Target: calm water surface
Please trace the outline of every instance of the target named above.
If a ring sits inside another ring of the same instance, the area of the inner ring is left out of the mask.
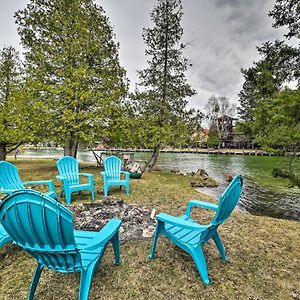
[[[239,174],[244,175],[244,187],[242,196],[239,204],[239,208],[253,214],[272,216],[273,217],[300,220],[300,190],[297,188],[290,189],[286,187],[287,183],[284,183],[282,187],[278,187],[271,176],[271,172],[274,167],[283,167],[287,162],[286,158],[278,157],[267,157],[224,155],[191,154],[175,153],[161,153],[158,160],[158,165],[161,169],[166,170],[176,169],[185,172],[194,172],[201,168],[205,169],[209,175],[216,179],[220,183],[219,187],[207,189],[203,188],[198,190],[204,193],[209,194],[218,198],[227,185],[224,175],[224,173],[229,173],[234,175]],[[33,158],[33,157],[57,159],[63,155],[63,151],[53,150],[25,150],[20,156],[25,158]],[[78,156],[79,160],[85,162],[96,162],[93,154],[89,151],[79,151]],[[135,160],[140,161],[145,161],[149,157],[150,153],[134,153]]]

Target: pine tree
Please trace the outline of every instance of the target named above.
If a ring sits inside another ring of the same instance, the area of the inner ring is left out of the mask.
[[[299,0],[276,0],[275,4],[272,10],[269,12],[269,16],[271,16],[275,21],[273,25],[273,27],[277,28],[283,26],[287,26],[289,30],[287,34],[285,36],[289,39],[293,37],[300,39],[300,4]]]
[[[151,19],[154,24],[153,28],[144,29],[143,38],[147,48],[145,53],[148,58],[148,67],[138,72],[139,78],[139,86],[143,91],[136,91],[136,98],[138,102],[138,114],[140,121],[142,132],[138,134],[143,137],[145,146],[152,147],[153,151],[152,155],[146,166],[146,171],[151,171],[157,160],[160,150],[163,145],[178,145],[185,142],[189,133],[190,125],[190,118],[195,111],[188,111],[186,98],[195,94],[195,92],[188,83],[186,78],[185,73],[189,65],[187,58],[183,57],[183,51],[186,45],[181,42],[183,32],[183,28],[181,27],[182,7],[180,0],[159,0],[151,14]]]
[[[259,62],[255,63],[253,67],[242,71],[245,81],[243,88],[239,95],[240,103],[239,113],[243,122],[254,122],[254,111],[258,101],[268,98],[280,91],[284,88],[286,83],[295,80],[300,87],[300,48],[286,45],[284,41],[277,40],[274,42],[265,42],[261,47],[257,47],[258,51],[262,58]],[[277,28],[283,26],[288,26],[288,33],[284,36],[288,39],[295,38],[300,38],[300,5],[298,0],[276,0],[273,8],[268,15],[274,19],[273,27]]]
[[[16,12],[16,20],[22,43],[25,49],[26,71],[29,75],[31,89],[36,100],[41,102],[44,113],[40,118],[42,130],[41,135],[47,135],[49,139],[65,144],[65,155],[76,157],[79,142],[90,143],[106,138],[110,133],[109,127],[113,121],[113,116],[120,108],[120,101],[126,92],[127,86],[124,69],[119,66],[118,46],[114,40],[112,29],[102,7],[97,6],[92,0],[31,0],[25,9]]]
[[[240,105],[239,110],[239,114],[242,120],[246,122],[252,122],[254,117],[254,110],[257,104],[257,102],[270,97],[284,88],[287,83],[293,80],[299,81],[300,77],[299,67],[300,59],[300,54],[299,49],[286,45],[283,41],[276,40],[274,43],[269,42],[265,42],[261,47],[257,47],[258,51],[262,58],[251,67],[248,69],[241,69],[245,80],[243,87],[239,95],[239,99]]]

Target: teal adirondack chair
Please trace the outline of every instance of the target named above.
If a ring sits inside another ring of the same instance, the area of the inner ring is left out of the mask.
[[[48,180],[30,181],[22,182],[19,176],[18,170],[17,167],[10,163],[5,161],[1,161],[0,164],[0,193],[10,194],[15,191],[19,190],[23,190],[26,189],[26,185],[48,185],[49,189],[49,191],[45,193],[46,195],[52,197],[50,198],[58,199],[56,194],[54,185],[52,180]]]
[[[30,291],[27,299],[32,300],[42,271],[44,267],[63,273],[81,272],[79,296],[79,300],[87,300],[89,296],[90,287],[95,270],[100,262],[106,248],[110,242],[112,242],[116,264],[120,264],[119,233],[119,229],[121,225],[121,220],[115,219],[110,220],[99,232],[85,231],[78,231],[73,229],[73,213],[60,203],[38,192],[30,190],[16,191],[13,194],[6,196],[0,205],[0,221],[6,232],[10,235],[14,242],[25,250],[37,260],[37,267],[31,283]]]
[[[239,199],[242,189],[243,181],[241,176],[236,176],[220,197],[218,205],[202,201],[194,200],[189,201],[185,214],[179,217],[175,217],[164,213],[157,214],[157,224],[152,247],[149,259],[153,259],[155,256],[155,250],[159,233],[170,239],[173,243],[191,255],[194,261],[202,279],[205,284],[209,284],[210,282],[208,275],[206,263],[202,247],[209,239],[213,239],[219,251],[220,255],[224,262],[228,261],[223,244],[217,230],[220,225],[228,218],[236,205]],[[210,224],[206,225],[200,225],[190,217],[191,210],[193,206],[196,206],[216,211],[215,215]]]
[[[92,200],[94,200],[94,175],[87,173],[79,173],[79,162],[75,158],[68,156],[64,156],[57,161],[57,167],[59,174],[56,178],[62,181],[63,187],[63,192],[65,196],[67,204],[71,204],[71,196],[73,192],[79,192],[85,190],[91,190]],[[84,176],[88,178],[88,183],[80,183],[80,176]]]
[[[129,194],[130,190],[130,181],[129,177],[130,173],[125,171],[121,171],[122,163],[122,162],[118,157],[114,156],[110,156],[104,160],[104,171],[100,173],[103,177],[104,187],[104,196],[108,196],[108,191],[110,186],[121,186],[119,187],[125,186],[126,188],[126,193]],[[125,179],[121,179],[121,174],[125,174]]]
[[[12,239],[7,233],[4,229],[2,225],[0,225],[0,248],[6,244],[7,243],[11,242],[12,240]]]

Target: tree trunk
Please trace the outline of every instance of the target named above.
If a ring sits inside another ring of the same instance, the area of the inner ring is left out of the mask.
[[[157,159],[159,155],[160,149],[160,145],[157,145],[154,149],[151,157],[147,163],[145,167],[145,172],[151,172],[157,161]]]
[[[7,149],[7,144],[5,143],[0,143],[0,161],[5,161],[6,159],[7,151],[6,147]]]
[[[64,156],[70,156],[76,158],[77,156],[78,145],[78,141],[76,140],[70,140],[66,141],[64,149]]]

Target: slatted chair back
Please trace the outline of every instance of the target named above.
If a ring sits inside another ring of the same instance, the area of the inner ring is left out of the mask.
[[[238,174],[231,182],[224,192],[220,197],[218,208],[218,209],[212,223],[217,225],[222,223],[227,220],[230,215],[235,207],[239,199],[240,195],[242,191],[243,181],[242,177]]]
[[[78,160],[70,156],[64,156],[57,161],[57,166],[59,173],[59,175],[63,176],[66,178],[67,178],[69,184],[72,185],[78,184],[80,183],[79,174],[79,165]]]
[[[112,181],[115,180],[120,180],[120,176],[122,164],[122,160],[115,156],[110,156],[104,160],[104,169],[108,180]]]
[[[212,221],[205,231],[201,232],[201,243],[205,243],[214,236],[219,226],[228,218],[235,207],[239,199],[242,189],[243,181],[241,176],[236,176],[231,182],[224,192],[220,197],[218,208],[214,217]]]
[[[0,164],[0,188],[4,189],[5,190],[14,190],[25,189],[25,187],[20,178],[19,175],[17,167],[10,163],[5,161],[1,161]]]
[[[20,246],[28,252],[40,262],[49,268],[54,270],[66,272],[73,272],[81,269],[81,258],[76,248],[73,227],[73,219],[72,212],[56,201],[36,191],[30,190],[24,190],[15,192],[5,197],[0,206],[0,222],[11,238]]]

